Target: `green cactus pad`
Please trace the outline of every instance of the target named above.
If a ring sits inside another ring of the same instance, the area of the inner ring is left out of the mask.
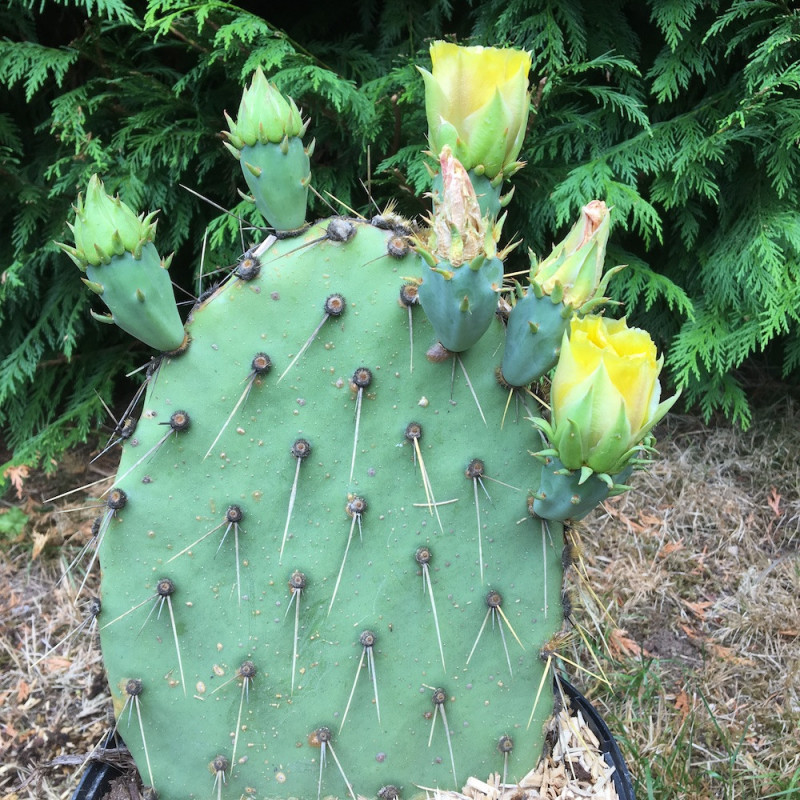
[[[435,333],[417,306],[398,304],[398,292],[419,265],[396,246],[398,232],[338,219],[329,237],[325,222],[261,251],[258,275],[248,281],[232,278],[194,309],[187,326],[192,345],[178,358],[164,356],[148,387],[135,435],[126,442],[116,484],[128,501],[107,509],[102,536],[102,647],[122,735],[134,755],[145,783],[154,785],[160,799],[369,797],[392,784],[404,800],[425,796],[424,786],[459,790],[471,774],[484,778],[508,765],[508,781],[520,780],[539,760],[553,696],[541,687],[549,684],[539,652],[560,627],[562,527],[528,515],[528,493],[539,484],[541,464],[529,454],[539,437],[521,415],[503,417],[507,394],[495,381],[494,368],[504,326],[493,318],[485,335],[457,359],[433,364],[423,356]]]
[[[128,333],[150,346],[162,351],[170,351],[179,348],[183,343],[185,334],[177,307],[169,274],[152,243],[143,245],[139,259],[129,252],[111,257],[110,263],[98,266],[90,264],[85,269],[93,290],[98,294],[112,313],[112,321]]]
[[[563,335],[568,327],[572,311],[559,302],[555,303],[547,294],[539,297],[529,288],[527,293],[517,300],[508,317],[505,345],[501,367],[504,380],[511,386],[527,386],[551,370],[556,364],[561,347]]]
[[[501,260],[497,258],[482,259],[482,265],[475,270],[468,263],[454,269],[446,262],[440,262],[436,269],[425,268],[425,277],[419,288],[419,299],[439,341],[451,352],[462,352],[473,346],[490,326],[497,310],[498,293],[503,277],[503,268]],[[447,277],[437,270],[448,272]]]
[[[310,163],[308,154],[299,137],[292,137],[279,144],[272,143],[245,145],[241,150],[240,163],[245,179],[259,211],[273,228],[280,231],[294,230],[301,227],[305,222],[308,185],[310,178]]]
[[[581,470],[568,471],[556,456],[544,456],[545,463],[541,475],[541,482],[532,504],[533,512],[541,518],[556,521],[579,520],[584,517],[602,501],[616,493],[613,487],[621,490],[633,471],[632,466],[613,476],[606,476],[606,481],[594,474],[583,475]]]

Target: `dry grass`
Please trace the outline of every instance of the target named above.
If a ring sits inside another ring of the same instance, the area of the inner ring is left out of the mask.
[[[576,635],[565,653],[596,673],[602,668],[614,689],[569,667],[574,682],[590,695],[618,736],[637,784],[637,796],[668,799],[800,797],[800,474],[800,410],[786,405],[769,411],[746,434],[726,427],[706,428],[695,419],[673,417],[660,434],[661,456],[648,473],[634,476],[634,490],[607,503],[576,528],[582,542],[582,560],[596,598],[574,574],[575,620],[589,632],[590,648]],[[34,667],[30,663],[83,621],[82,609],[73,607],[67,587],[55,585],[65,563],[87,538],[92,511],[56,515],[41,499],[96,476],[85,472],[83,453],[64,463],[57,485],[33,475],[23,486],[32,523],[16,540],[0,548],[0,578],[4,587],[0,610],[0,797],[22,800],[69,798],[76,784],[78,766],[107,729],[108,703],[96,641],[85,629]]]

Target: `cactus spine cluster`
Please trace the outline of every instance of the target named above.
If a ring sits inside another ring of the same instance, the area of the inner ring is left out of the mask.
[[[146,782],[162,800],[210,796],[221,798],[420,797],[429,789],[459,790],[468,776],[499,772],[507,782],[520,781],[543,752],[544,728],[554,706],[545,662],[539,655],[562,625],[563,520],[586,512],[616,485],[610,477],[565,467],[530,422],[537,410],[532,393],[514,388],[505,380],[515,313],[526,301],[521,287],[507,326],[499,305],[504,251],[497,250],[500,226],[490,210],[482,209],[465,170],[446,146],[428,235],[391,213],[370,219],[335,217],[304,226],[309,153],[300,138],[306,130],[295,104],[279,96],[259,72],[244,96],[236,122],[229,119],[229,143],[273,235],[265,233],[221,285],[196,305],[162,350],[130,412],[139,414],[135,431],[125,438],[117,479],[96,528],[97,551],[102,565],[102,609],[97,618],[120,730]],[[84,267],[82,253],[99,253],[125,296],[149,293],[140,271],[120,269],[114,258],[138,257],[121,239],[116,216],[90,227],[80,203],[75,248],[64,247]],[[531,294],[556,311],[536,325],[536,335],[559,342],[575,304],[564,300],[580,271],[551,270]],[[147,342],[151,323],[145,314],[126,328]],[[544,357],[545,366],[511,385],[526,385],[552,367],[554,353]],[[505,173],[514,172],[518,142],[505,150]],[[479,178],[486,170],[482,164],[469,165]],[[521,335],[533,336],[527,317]]]

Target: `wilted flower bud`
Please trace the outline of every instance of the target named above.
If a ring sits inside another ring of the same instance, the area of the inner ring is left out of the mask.
[[[592,297],[600,283],[610,226],[609,210],[603,201],[595,200],[583,207],[580,218],[561,242],[554,247],[550,255],[532,269],[531,282],[538,284],[544,294],[551,295],[559,286],[563,302],[576,308]]]
[[[434,196],[434,205],[431,229],[428,241],[431,251],[439,261],[447,261],[453,267],[458,267],[465,262],[470,262],[480,254],[486,255],[485,249],[487,232],[491,227],[486,219],[482,218],[476,194],[466,170],[453,155],[449,146],[444,146],[440,156],[440,165],[442,181],[442,192]],[[489,236],[489,247],[493,257],[495,249],[494,240]]]
[[[502,260],[509,248],[498,253],[496,244],[501,232],[503,219],[493,224],[481,212],[469,175],[452,153],[449,146],[444,146],[440,157],[441,177],[441,191],[433,193],[434,208],[428,235],[416,240],[416,249],[427,268],[418,290],[418,298],[442,345],[450,351],[460,352],[469,348],[485,333],[494,317],[503,276]]]

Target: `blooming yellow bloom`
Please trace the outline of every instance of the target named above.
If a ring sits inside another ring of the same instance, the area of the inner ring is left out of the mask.
[[[431,46],[432,72],[419,68],[425,82],[430,145],[436,156],[448,144],[466,169],[477,169],[491,179],[514,164],[522,146],[529,111],[528,74],[531,64],[530,53],[518,50],[480,47],[463,47],[439,41]]]
[[[678,394],[660,403],[661,386],[658,380],[664,358],[657,358],[655,346],[647,331],[627,327],[625,319],[613,320],[596,315],[587,315],[584,319],[573,318],[569,337],[565,333],[551,391],[553,445],[565,467],[576,470],[586,465],[597,473],[615,474],[623,468],[645,436],[677,400]]]

